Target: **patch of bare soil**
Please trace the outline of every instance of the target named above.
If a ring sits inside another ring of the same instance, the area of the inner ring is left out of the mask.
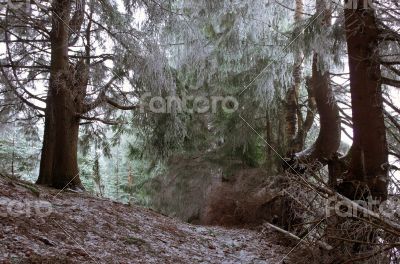
[[[68,191],[60,192],[51,188],[40,187],[24,182],[0,177],[0,263],[191,263],[279,263],[291,249],[279,244],[276,233],[270,230],[227,229],[220,227],[210,227],[190,225],[134,205],[126,205],[105,199],[101,199],[85,194]]]

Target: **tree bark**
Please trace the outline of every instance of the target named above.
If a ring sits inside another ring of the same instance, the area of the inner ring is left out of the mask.
[[[66,89],[60,90],[55,98],[55,104],[56,134],[56,146],[54,154],[53,171],[54,178],[52,185],[57,188],[63,188],[66,186],[73,187],[82,187],[80,182],[77,158],[77,150],[79,130],[79,118],[76,116],[75,105],[71,98],[70,91]]]
[[[308,149],[297,154],[298,159],[305,162],[310,163],[317,161],[321,162],[323,164],[327,164],[329,160],[333,158],[339,148],[341,140],[341,125],[339,112],[339,108],[335,99],[330,83],[330,78],[329,73],[319,68],[318,64],[319,54],[314,54],[313,60],[311,85],[320,119],[320,129],[318,137],[315,143]]]
[[[52,101],[51,94],[49,89],[46,102],[45,119],[42,150],[41,153],[40,166],[39,177],[36,183],[43,185],[51,185],[52,179],[52,173],[53,161],[55,145],[55,123],[52,106]]]
[[[310,97],[315,99],[316,108],[320,118],[320,129],[318,137],[315,143],[308,149],[296,154],[297,157],[300,161],[311,164],[318,161],[324,165],[328,164],[330,160],[334,158],[340,145],[341,139],[341,124],[338,104],[337,103],[331,86],[330,85],[330,77],[329,73],[326,69],[322,69],[320,61],[321,58],[319,54],[315,53],[314,52],[312,68],[312,75],[310,83],[311,89],[307,92],[312,94]],[[331,23],[331,12],[326,2],[317,0],[316,3],[316,9],[318,14],[324,12],[322,19],[322,27],[330,27]]]
[[[286,144],[289,154],[297,152],[295,145],[296,133],[298,129],[298,114],[299,110],[298,101],[298,96],[301,84],[302,66],[303,56],[301,51],[297,51],[295,55],[295,59],[293,67],[293,85],[289,89],[286,94],[285,106],[285,114],[286,126],[285,128]],[[295,11],[294,18],[296,24],[300,22],[302,18],[303,8],[303,0],[296,0],[296,7]],[[299,34],[298,30],[295,30],[294,34]]]
[[[388,160],[388,150],[383,110],[381,83],[381,73],[378,55],[378,30],[374,10],[370,8],[363,9],[363,1],[359,0],[357,9],[345,9],[345,21],[350,73],[350,80],[352,107],[353,129],[353,142],[349,173],[346,178],[352,183],[359,182],[369,188],[372,196],[376,199],[386,200],[387,196],[388,176],[387,166]],[[354,191],[349,193],[351,199],[356,198]],[[353,190],[357,189],[355,185]]]
[[[298,152],[304,149],[306,141],[306,138],[310,130],[311,129],[315,119],[316,109],[316,102],[314,94],[312,85],[311,78],[307,78],[306,83],[306,85],[308,97],[306,118],[303,120],[302,116],[301,109],[298,109],[298,116],[300,120],[298,122],[298,127],[299,125],[298,131],[296,137],[292,143],[292,149],[296,152]]]
[[[45,114],[45,127],[41,161],[39,178],[37,183],[62,189],[67,187],[72,188],[83,188],[79,177],[79,173],[77,161],[77,150],[79,127],[79,119],[77,115],[80,103],[79,90],[81,87],[77,84],[74,72],[74,68],[69,66],[68,53],[69,30],[68,25],[70,20],[71,4],[71,0],[55,0],[52,7],[53,11],[51,38],[51,51],[50,78],[48,96]]]

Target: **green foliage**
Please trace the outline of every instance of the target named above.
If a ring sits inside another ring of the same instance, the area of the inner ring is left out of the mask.
[[[0,145],[0,172],[6,174],[13,174],[13,176],[27,180],[33,181],[39,164],[40,148],[40,143],[36,137],[29,133],[25,133],[24,128],[6,127],[2,127],[0,132],[1,136]]]
[[[95,186],[92,176],[93,160],[91,156],[90,156],[86,151],[84,155],[82,152],[78,152],[78,161],[80,172],[81,180],[87,191],[94,194],[96,193]]]
[[[113,131],[107,131],[106,136],[111,139],[103,142],[109,142],[107,153],[103,152],[103,147],[99,148],[97,144],[89,143],[84,149],[81,149],[79,157],[79,165],[83,183],[87,190],[96,195],[110,198],[127,203],[137,203],[145,205],[149,205],[149,191],[142,187],[156,175],[162,174],[163,168],[162,163],[145,159],[145,154],[142,143],[133,129],[128,133],[119,135],[119,139],[113,143]]]
[[[169,64],[175,80],[174,94],[180,98],[186,95],[210,98],[214,96],[224,97],[231,96],[237,100],[240,107],[235,113],[227,113],[220,107],[204,114],[191,113],[163,114],[146,113],[140,121],[147,129],[140,134],[145,148],[151,156],[166,158],[173,154],[202,152],[220,149],[253,166],[261,166],[267,158],[262,155],[263,147],[254,130],[264,135],[266,112],[278,106],[283,93],[278,91],[283,90],[291,81],[291,59],[284,56],[275,62],[276,57],[282,53],[282,47],[286,40],[276,28],[289,29],[289,17],[276,15],[279,7],[260,1],[255,1],[251,6],[244,2],[233,1],[217,1],[202,0],[200,1],[174,1],[172,6],[182,12],[186,16],[171,16],[169,22],[163,29],[161,37],[164,43],[172,43],[164,47],[169,55]],[[270,41],[267,48],[259,42]],[[251,129],[243,123],[243,119],[248,120]],[[275,15],[274,19],[269,19],[268,14]],[[268,71],[264,70],[268,64]],[[184,43],[178,45],[173,43]]]

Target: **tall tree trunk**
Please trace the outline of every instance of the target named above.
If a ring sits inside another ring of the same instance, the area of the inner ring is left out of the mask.
[[[57,188],[76,187],[82,187],[79,176],[79,172],[77,162],[77,150],[79,127],[79,123],[76,92],[77,88],[74,79],[75,78],[73,70],[70,66],[68,58],[69,25],[71,9],[71,0],[54,0],[52,8],[53,14],[52,20],[50,78],[48,96],[45,115],[45,128],[39,178],[37,183],[52,186]]]
[[[353,143],[351,157],[350,168],[348,178],[352,183],[356,182],[360,182],[367,186],[375,199],[380,199],[385,200],[387,197],[388,173],[387,169],[388,157],[388,149],[386,137],[386,130],[384,122],[381,82],[381,73],[379,61],[378,42],[378,30],[374,10],[371,8],[363,9],[364,0],[358,0],[358,5],[357,9],[345,9],[345,21],[350,73],[350,80],[352,107],[353,129]],[[350,193],[354,197],[356,193]]]
[[[375,200],[387,200],[388,173],[387,169],[388,157],[388,149],[386,137],[386,130],[384,120],[381,84],[381,73],[379,61],[378,40],[378,30],[374,10],[370,8],[365,9],[364,0],[357,0],[357,8],[348,8],[344,10],[350,74],[350,84],[352,108],[353,134],[353,144],[348,154],[349,160],[348,171],[344,176],[344,181],[338,186],[337,190],[350,199],[357,200],[369,200],[369,195]],[[355,242],[347,245],[342,251],[358,254],[362,252],[371,252],[371,245]],[[363,237],[353,237],[354,241],[368,241],[379,243],[376,232],[370,232],[366,240],[366,234],[359,234]],[[338,223],[344,220],[339,218]],[[343,237],[349,236],[346,232]],[[341,230],[336,230],[340,234]],[[378,209],[374,206],[374,210]]]
[[[298,51],[295,54],[295,59],[293,67],[293,85],[289,89],[286,94],[286,101],[285,99],[286,106],[285,113],[286,125],[285,132],[286,140],[286,144],[289,153],[293,153],[299,150],[295,149],[294,142],[296,137],[298,118],[298,96],[301,84],[302,66],[303,57],[302,52]],[[303,6],[303,0],[296,0],[296,5],[294,18],[296,25],[302,20]],[[298,30],[295,30],[294,34],[299,34]]]
[[[306,85],[308,97],[307,104],[307,109],[306,118],[303,120],[301,109],[298,109],[298,113],[297,116],[299,117],[298,124],[298,131],[295,139],[292,144],[292,150],[296,152],[303,150],[305,146],[306,138],[314,122],[316,111],[316,102],[313,90],[313,86],[310,78],[308,77],[306,81]]]
[[[313,94],[310,97],[315,99],[316,106],[320,119],[320,129],[318,137],[315,143],[308,149],[297,154],[297,157],[304,162],[311,163],[318,161],[325,165],[334,157],[340,145],[341,139],[341,126],[339,110],[330,82],[329,72],[321,67],[322,63],[320,62],[321,56],[314,52],[312,68],[312,77],[310,82],[311,88],[308,92]],[[321,23],[323,27],[330,27],[331,23],[331,12],[326,2],[327,1],[316,0],[316,10],[318,14],[324,12]]]
[[[54,178],[52,182],[52,185],[57,188],[63,188],[66,186],[73,187],[82,187],[80,182],[77,158],[77,152],[79,129],[79,119],[76,115],[77,111],[76,110],[75,104],[71,95],[71,90],[62,88],[58,91],[55,97],[54,104],[55,102],[54,113],[56,124],[55,128],[56,134],[56,147],[54,152],[53,171]]]
[[[55,123],[52,106],[53,104],[51,96],[51,90],[49,89],[46,102],[45,119],[45,124],[43,138],[43,144],[41,153],[40,168],[39,177],[36,183],[43,185],[51,185],[53,175],[52,171],[55,146]]]
[[[330,77],[328,72],[322,70],[318,65],[319,56],[318,54],[314,54],[313,60],[311,85],[320,119],[320,129],[318,137],[315,143],[308,149],[297,154],[298,158],[306,162],[311,162],[318,161],[325,164],[334,157],[340,145],[341,139],[341,125],[339,112],[339,108],[335,99],[330,83]]]

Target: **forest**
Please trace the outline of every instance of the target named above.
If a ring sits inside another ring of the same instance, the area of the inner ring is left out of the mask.
[[[0,0],[0,263],[308,263],[337,264],[341,263],[400,264],[400,1],[394,0]]]

